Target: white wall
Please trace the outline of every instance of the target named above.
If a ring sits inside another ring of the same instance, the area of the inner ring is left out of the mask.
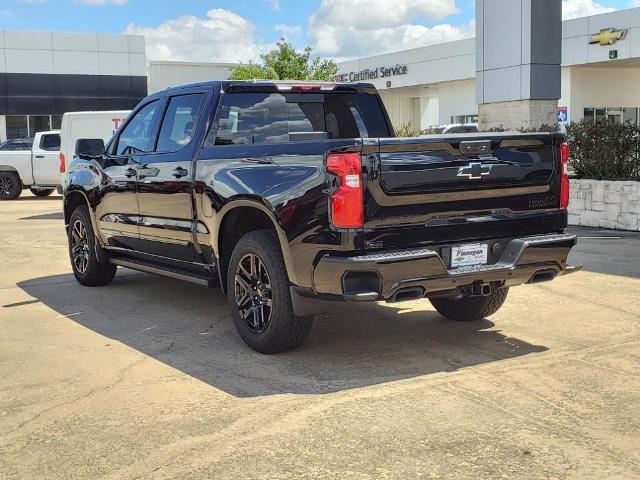
[[[52,74],[124,75],[131,76],[146,76],[145,38],[140,36],[28,31],[12,30],[0,30],[0,72],[17,73]]]
[[[573,114],[570,102],[571,100],[571,83],[572,67],[563,67],[561,70],[561,97],[558,102],[558,106],[566,106],[568,109],[568,117],[570,121],[579,121],[582,117],[582,113],[579,114],[579,117],[574,118],[572,115]]]
[[[581,65],[589,63],[609,62],[609,50],[617,50],[619,59],[634,58],[640,56],[640,8],[633,8],[604,14],[564,21],[562,34],[563,38],[562,66]],[[591,35],[597,34],[600,30],[610,28],[618,30],[628,29],[626,39],[618,41],[613,45],[590,44]]]
[[[439,124],[446,124],[451,123],[451,117],[455,115],[472,115],[478,113],[478,107],[476,103],[476,95],[475,80],[466,80],[462,81],[447,82],[439,84]]]
[[[411,122],[414,128],[419,128],[420,122],[419,110],[420,106],[417,98],[405,96],[397,92],[389,91],[385,92],[381,92],[381,97],[386,108],[393,127],[397,128],[401,126],[405,123]]]
[[[149,66],[148,89],[149,94],[171,87],[192,83],[228,79],[231,69],[236,64],[181,62],[168,62],[152,61]]]
[[[617,68],[611,65],[605,67],[588,66],[572,67],[570,73],[570,102],[569,106],[571,113],[570,118],[574,121],[578,121],[583,118],[583,111],[585,107],[640,107],[640,65],[633,68]]]
[[[408,74],[362,81],[372,83],[380,90],[387,89],[386,82],[390,80],[392,89],[410,86],[426,85],[446,81],[475,78],[475,40],[471,38],[457,41],[423,47],[338,63],[338,73],[341,74],[382,67],[392,67],[397,64],[406,65],[408,69]]]

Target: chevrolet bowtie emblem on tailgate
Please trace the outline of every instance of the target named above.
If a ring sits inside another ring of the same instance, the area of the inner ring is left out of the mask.
[[[590,44],[596,44],[598,43],[602,46],[613,45],[619,40],[624,40],[627,33],[627,29],[621,30],[616,30],[613,28],[609,28],[605,29],[601,29],[599,33],[591,36]]]
[[[482,177],[487,176],[491,174],[492,165],[484,165],[478,162],[474,162],[467,165],[459,168],[457,176],[460,177],[465,177],[471,180],[475,180],[482,179]]]

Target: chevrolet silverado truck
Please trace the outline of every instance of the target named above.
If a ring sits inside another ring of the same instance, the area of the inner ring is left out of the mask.
[[[59,184],[59,167],[60,131],[37,132],[32,140],[20,139],[20,141],[9,141],[0,148],[0,200],[13,200],[19,197],[24,188],[29,188],[34,195],[42,197],[51,195]]]
[[[241,338],[254,350],[264,353],[284,352],[300,346],[311,329],[314,315],[325,312],[329,302],[401,302],[428,299],[441,315],[460,322],[478,320],[494,314],[505,301],[510,287],[548,281],[577,269],[567,265],[567,257],[577,238],[566,233],[569,184],[566,168],[569,152],[562,135],[554,133],[483,133],[396,139],[387,114],[374,87],[369,84],[221,81],[171,88],[150,96],[138,105],[106,145],[99,139],[80,139],[77,158],[70,164],[64,196],[64,211],[73,274],[82,285],[94,286],[110,284],[118,266],[180,279],[210,287],[221,287],[228,297],[233,321]]]

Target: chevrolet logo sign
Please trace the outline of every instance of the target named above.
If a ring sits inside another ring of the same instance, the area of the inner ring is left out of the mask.
[[[465,177],[471,180],[478,180],[482,178],[491,174],[492,165],[484,165],[478,162],[473,162],[468,165],[459,168],[457,176],[460,177]]]
[[[613,28],[609,28],[607,29],[603,29],[597,34],[591,36],[590,44],[598,44],[598,43],[602,46],[613,45],[619,40],[623,40],[626,38],[627,30],[616,30]]]

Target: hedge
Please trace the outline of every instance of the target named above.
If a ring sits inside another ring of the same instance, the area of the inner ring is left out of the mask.
[[[570,149],[570,161],[577,176],[581,178],[600,180],[640,180],[640,127],[629,123],[624,124],[601,122],[595,123],[584,120],[580,122],[573,122],[568,125],[566,133]]]

